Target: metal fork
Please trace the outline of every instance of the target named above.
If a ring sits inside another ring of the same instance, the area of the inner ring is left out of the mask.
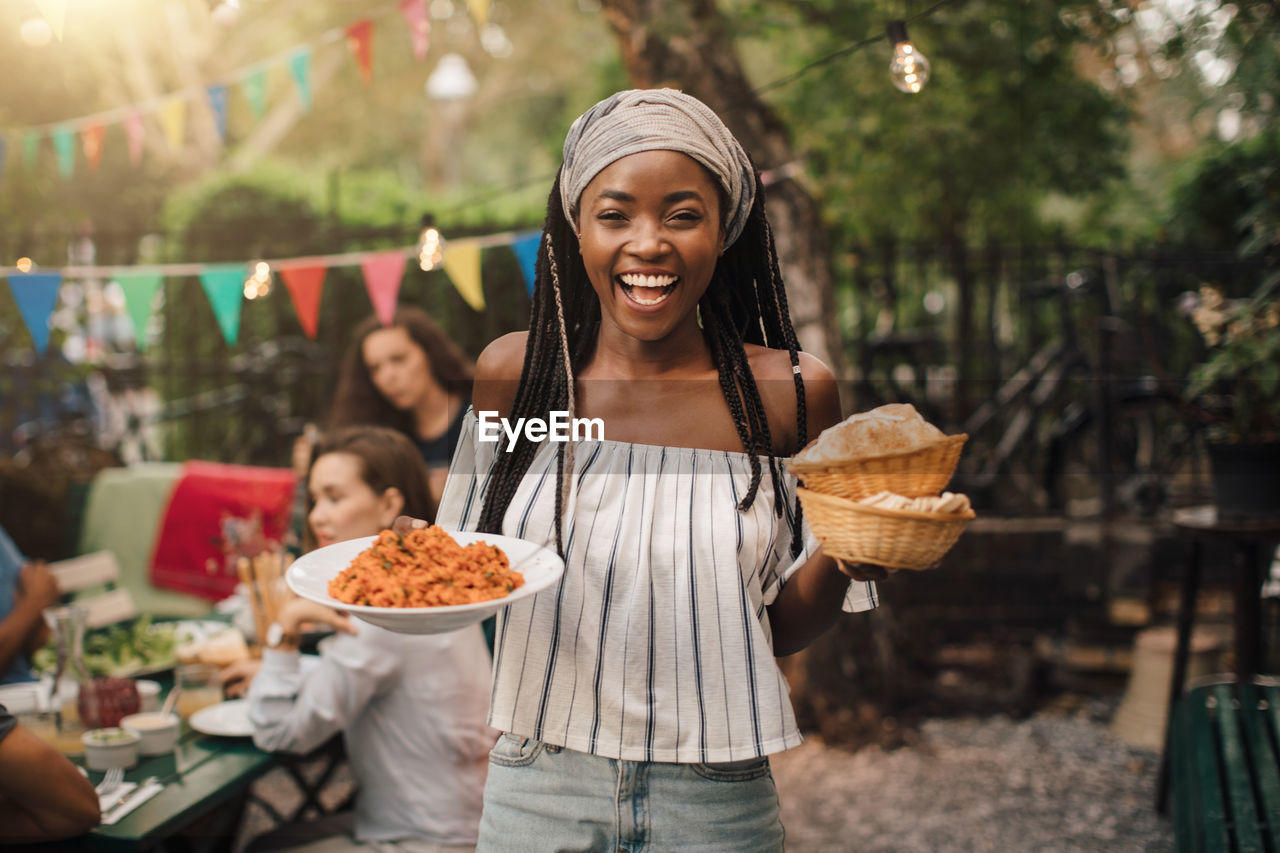
[[[123,768],[112,768],[107,770],[102,780],[95,789],[100,798],[112,792],[123,783],[124,777],[124,772]]]

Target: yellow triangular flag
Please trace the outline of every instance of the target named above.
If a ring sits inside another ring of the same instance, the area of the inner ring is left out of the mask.
[[[63,34],[67,4],[67,0],[34,0],[37,7],[50,26],[54,34],[60,42],[63,38]]]
[[[475,311],[482,311],[485,307],[481,281],[480,247],[473,241],[450,241],[446,248],[443,265],[445,271],[461,296]]]
[[[489,18],[490,6],[490,0],[467,0],[467,7],[476,24],[477,29],[483,29],[487,24]]]
[[[171,149],[176,152],[181,149],[184,139],[186,104],[185,98],[177,97],[171,99],[160,108],[158,116],[165,136]]]

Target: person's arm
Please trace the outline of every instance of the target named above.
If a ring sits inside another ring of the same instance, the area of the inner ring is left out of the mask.
[[[0,671],[5,670],[19,655],[30,654],[32,645],[37,645],[36,640],[46,636],[43,626],[43,610],[58,603],[60,594],[55,577],[44,562],[34,562],[25,564],[20,572],[14,607],[0,623]]]
[[[842,611],[851,580],[867,581],[884,579],[889,572],[877,566],[845,563],[826,556],[820,548],[787,577],[768,609],[775,656],[786,656],[802,650],[831,626]],[[838,390],[833,374],[821,361],[801,353],[801,373],[805,389],[808,435],[814,437],[842,420]]]
[[[248,692],[249,715],[255,729],[254,742],[260,749],[306,754],[348,726],[366,705],[396,674],[401,662],[369,642],[341,634],[355,631],[347,617],[301,599],[295,599],[281,610],[278,619],[286,635],[297,636],[302,621],[332,624],[340,633],[321,656],[318,664],[304,672],[297,646],[264,650],[261,669],[253,679]],[[361,626],[363,630],[374,631],[372,627]]]
[[[100,822],[99,801],[93,786],[77,768],[55,749],[18,724],[0,742],[0,841],[4,844],[27,843],[65,839],[87,832]]]

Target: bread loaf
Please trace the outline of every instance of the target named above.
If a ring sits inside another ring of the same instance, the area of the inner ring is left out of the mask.
[[[794,461],[815,464],[829,464],[853,459],[876,457],[908,452],[940,440],[946,437],[942,431],[927,422],[911,404],[889,404],[869,411],[855,414],[822,432],[818,439],[794,457]]]
[[[887,509],[949,515],[967,513],[971,508],[968,497],[960,493],[944,492],[938,496],[929,496],[910,498],[887,491],[883,491],[863,499],[858,503]]]

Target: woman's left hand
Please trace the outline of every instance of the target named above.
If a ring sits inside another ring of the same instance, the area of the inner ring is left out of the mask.
[[[887,579],[894,570],[872,564],[847,562],[838,558],[833,558],[839,570],[849,577],[859,581],[881,581]]]

